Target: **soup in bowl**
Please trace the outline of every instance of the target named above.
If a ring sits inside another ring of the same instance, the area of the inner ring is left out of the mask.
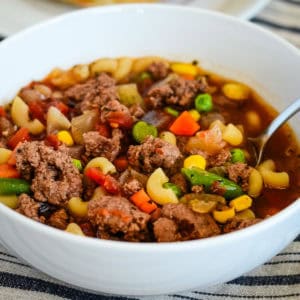
[[[255,27],[218,14],[166,6],[121,6],[116,8],[92,9],[67,15],[8,39],[0,47],[3,89],[0,94],[3,104],[1,111],[2,136],[1,143],[1,201],[14,210],[1,205],[1,239],[8,248],[36,267],[53,276],[79,286],[97,291],[121,294],[149,294],[166,293],[213,284],[231,279],[262,263],[286,246],[299,232],[299,150],[295,134],[287,126],[278,131],[267,147],[263,162],[255,167],[255,154],[247,138],[260,134],[276,115],[274,108],[282,109],[298,95],[298,84],[285,74],[296,74],[300,63],[299,53],[292,46]],[[270,48],[286,63],[278,65],[269,59]],[[78,29],[82,34],[80,42],[73,36],[74,24],[82,24]],[[108,28],[101,25],[117,21],[128,27]],[[173,31],[163,26],[166,19],[172,25]],[[15,75],[11,66],[12,60],[19,70]],[[53,41],[63,46],[55,49],[51,46]],[[175,25],[182,24],[178,33]],[[15,52],[22,46],[23,52]]]

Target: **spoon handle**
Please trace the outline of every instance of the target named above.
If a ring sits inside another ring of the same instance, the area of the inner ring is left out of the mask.
[[[300,111],[300,98],[294,102],[289,106],[277,117],[276,117],[266,130],[264,134],[266,137],[270,137],[280,126],[288,120],[294,115],[298,112]]]

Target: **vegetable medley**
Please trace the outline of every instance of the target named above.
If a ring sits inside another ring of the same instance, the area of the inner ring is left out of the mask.
[[[171,242],[204,238],[241,229],[256,223],[286,207],[300,195],[299,149],[293,133],[287,126],[278,131],[267,147],[264,160],[259,166],[255,167],[255,150],[246,138],[258,135],[274,117],[274,111],[247,86],[204,71],[196,63],[171,62],[159,57],[128,58],[124,57],[116,59],[100,59],[89,64],[77,65],[68,70],[54,69],[44,80],[34,81],[22,88],[12,102],[0,108],[0,202],[34,220],[74,234],[105,239],[140,242]]]

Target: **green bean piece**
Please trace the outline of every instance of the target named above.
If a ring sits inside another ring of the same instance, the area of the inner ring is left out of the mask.
[[[72,162],[75,167],[80,171],[84,170],[83,169],[81,161],[77,159],[72,159]]]
[[[232,199],[237,197],[243,194],[242,188],[234,182],[217,175],[194,167],[190,169],[182,168],[181,172],[186,178],[190,183],[192,185],[203,185],[207,193],[208,192],[214,192],[212,189],[217,183],[220,190],[224,190],[222,196],[227,199]]]
[[[175,117],[179,116],[179,112],[171,107],[167,107],[163,110],[165,110],[165,112]]]
[[[182,191],[180,187],[178,185],[171,183],[167,182],[169,183],[164,183],[163,186],[163,188],[171,189],[175,194],[178,198],[182,196]]]
[[[158,132],[156,127],[143,121],[139,121],[133,126],[132,133],[134,140],[138,143],[142,143],[145,138],[150,135],[156,137],[158,136]]]
[[[212,110],[213,108],[213,104],[211,95],[206,93],[207,94],[201,94],[196,97],[195,102],[195,107],[197,111],[202,112],[208,112]]]
[[[230,150],[231,154],[231,162],[234,163],[239,163],[237,162],[244,163],[246,161],[244,151],[238,148],[237,148]]]
[[[30,191],[30,184],[26,181],[21,179],[1,178],[0,179],[0,195],[9,195],[25,193],[29,193]]]

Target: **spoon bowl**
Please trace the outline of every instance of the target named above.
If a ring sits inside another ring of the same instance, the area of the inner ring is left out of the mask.
[[[249,143],[250,142],[254,149],[254,153],[256,157],[256,161],[255,166],[259,165],[262,159],[264,150],[266,145],[276,130],[279,128],[292,117],[298,112],[300,111],[300,98],[299,98],[285,109],[285,110],[278,115],[265,130],[263,133],[258,136],[253,138],[253,137],[248,138]]]

